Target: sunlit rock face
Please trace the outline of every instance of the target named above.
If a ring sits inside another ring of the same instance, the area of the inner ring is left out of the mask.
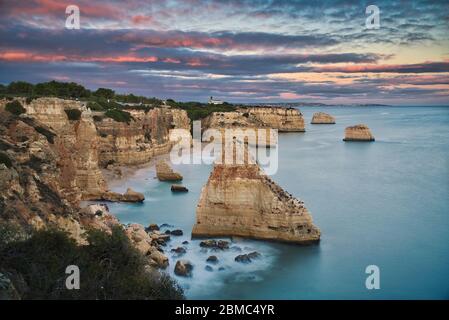
[[[235,111],[227,112],[215,112],[213,113],[202,121],[202,125],[203,129],[212,128],[269,128],[278,130],[280,132],[289,132],[293,131],[300,132],[304,132],[305,128],[304,119],[299,110],[293,108],[273,107],[250,107],[246,108],[239,108]]]
[[[336,122],[334,117],[326,113],[320,112],[316,112],[318,113],[314,113],[312,119],[311,124],[335,124]]]
[[[190,133],[190,121],[185,110],[166,108],[154,108],[147,112],[140,110],[128,110],[134,119],[128,123],[117,122],[111,119],[106,118],[95,123],[100,137],[99,159],[101,167],[109,164],[124,165],[130,165],[141,164],[149,162],[154,156],[166,153],[170,150],[174,142],[170,140],[170,132],[174,129],[184,129]]]
[[[241,113],[248,114],[248,118],[249,118],[264,124],[264,125],[273,129],[276,129],[280,132],[305,132],[305,126],[304,119],[302,114],[299,110],[295,108],[275,107],[251,107],[247,108],[238,109]]]
[[[208,237],[231,236],[298,243],[304,243],[317,242],[320,238],[320,231],[312,222],[312,218],[304,203],[286,192],[262,172],[258,165],[248,163],[240,165],[215,164],[207,183],[203,188],[196,212],[196,222],[192,231],[192,237]]]
[[[370,130],[365,124],[359,124],[354,126],[348,127],[345,130],[345,136],[344,141],[366,141],[368,142],[375,141],[375,139]]]

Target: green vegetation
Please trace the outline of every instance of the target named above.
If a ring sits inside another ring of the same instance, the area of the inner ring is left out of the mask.
[[[15,101],[9,102],[5,105],[5,110],[15,115],[19,115],[25,113],[26,111],[26,110],[18,100],[13,100]]]
[[[214,112],[224,112],[235,111],[236,108],[232,105],[226,102],[220,105],[205,104],[197,102],[177,102],[171,99],[167,99],[167,104],[173,107],[179,108],[187,111],[189,117],[192,121],[197,120],[204,118],[208,116]]]
[[[183,291],[169,276],[156,271],[146,271],[146,259],[138,250],[133,247],[122,228],[118,226],[113,228],[112,234],[97,230],[88,231],[86,238],[89,244],[84,246],[80,246],[64,232],[55,230],[36,231],[30,237],[25,239],[16,237],[17,233],[11,231],[6,228],[0,228],[0,272],[8,275],[14,284],[20,283],[25,285],[15,285],[22,299],[161,299],[184,299]],[[77,265],[80,270],[80,290],[67,290],[65,284],[67,275],[65,271],[68,265]]]
[[[70,121],[71,120],[80,120],[82,112],[80,110],[76,109],[67,109],[65,111]]]
[[[0,152],[0,163],[5,165],[6,167],[11,168],[12,166],[12,162],[6,153]]]
[[[110,109],[105,112],[105,116],[111,118],[116,121],[119,122],[125,122],[129,124],[129,123],[133,118],[129,112],[124,111],[117,109]]]
[[[67,99],[75,99],[87,102],[87,107],[94,111],[109,113],[106,116],[120,122],[129,122],[132,118],[125,110],[129,109],[142,110],[147,112],[156,106],[164,104],[159,98],[139,96],[132,94],[117,94],[114,90],[106,88],[99,88],[95,91],[91,91],[78,84],[71,82],[64,82],[52,81],[33,85],[33,84],[21,81],[16,82],[11,82],[8,86],[0,85],[0,98],[4,97],[10,100],[14,97],[19,96],[26,97],[29,104],[34,98],[52,96]],[[186,110],[191,120],[198,120],[206,117],[213,112],[226,112],[235,110],[234,106],[226,102],[220,105],[214,105],[197,102],[178,102],[168,98],[167,104],[174,108],[178,108]]]

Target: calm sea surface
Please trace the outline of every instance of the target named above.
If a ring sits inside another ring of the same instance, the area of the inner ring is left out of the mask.
[[[171,262],[167,271],[174,276],[184,288],[188,298],[215,299],[357,299],[449,298],[449,107],[301,107],[307,124],[306,133],[287,133],[279,135],[279,170],[272,178],[286,190],[305,202],[322,234],[322,241],[317,245],[301,246],[235,239],[230,250],[223,252],[207,252],[199,247],[199,241],[190,241],[190,232],[195,220],[195,209],[202,187],[206,182],[211,170],[211,165],[183,165],[174,167],[184,175],[184,183],[191,191],[186,194],[171,194],[169,183],[160,182],[156,179],[154,165],[136,171],[123,180],[112,182],[111,189],[123,192],[128,186],[145,193],[146,201],[142,204],[110,204],[110,209],[123,223],[160,224],[167,223],[184,231],[184,236],[173,237],[166,250]],[[193,277],[185,279],[172,274],[177,257],[170,253],[170,249],[181,245],[184,240],[188,241],[187,252],[182,258],[191,260],[194,264]],[[376,139],[374,143],[346,143],[342,141],[345,126],[364,123],[370,127]],[[365,285],[365,267],[373,264],[380,268],[380,290],[366,290]],[[317,111],[328,112],[336,117],[337,125],[310,125],[312,114]],[[250,264],[239,264],[233,260],[237,254],[255,251],[261,252],[262,258]],[[206,258],[212,254],[217,255],[220,261],[211,272],[205,270]]]

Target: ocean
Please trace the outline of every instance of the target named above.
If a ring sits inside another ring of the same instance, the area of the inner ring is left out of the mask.
[[[167,270],[182,286],[188,299],[438,299],[449,298],[449,107],[300,107],[307,124],[305,133],[279,133],[279,169],[271,178],[287,191],[305,202],[322,234],[320,244],[304,246],[233,238],[229,251],[213,252],[199,247],[199,240],[190,240],[190,233],[195,220],[195,210],[201,191],[212,169],[212,165],[178,165],[173,167],[184,176],[183,184],[189,188],[189,193],[171,194],[170,184],[156,180],[154,164],[135,170],[124,179],[110,182],[111,190],[123,192],[130,187],[145,194],[146,199],[143,204],[114,203],[109,205],[110,209],[123,223],[158,224],[170,224],[169,229],[183,229],[184,235],[179,237],[173,236],[165,251],[171,261]],[[377,141],[371,143],[343,142],[344,128],[359,123],[368,124]],[[368,265],[377,265],[380,271],[380,289],[368,290],[364,284],[368,275],[364,272]],[[192,278],[177,277],[173,272],[175,261],[180,258],[189,260],[194,264]],[[312,114],[318,111],[327,112],[336,117],[336,125],[310,125]],[[247,265],[233,261],[236,255],[258,250],[262,257]],[[208,255],[215,255],[220,259],[211,272],[204,269]],[[171,253],[169,249],[184,245],[188,252],[181,257]]]

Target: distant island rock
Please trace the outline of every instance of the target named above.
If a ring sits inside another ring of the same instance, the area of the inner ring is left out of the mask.
[[[358,124],[358,125],[347,127],[345,130],[345,136],[344,141],[365,141],[369,142],[371,141],[375,141],[375,139],[370,130],[368,126],[364,124]]]
[[[323,112],[316,112],[315,114],[314,112],[312,119],[311,124],[335,124],[335,117]]]

